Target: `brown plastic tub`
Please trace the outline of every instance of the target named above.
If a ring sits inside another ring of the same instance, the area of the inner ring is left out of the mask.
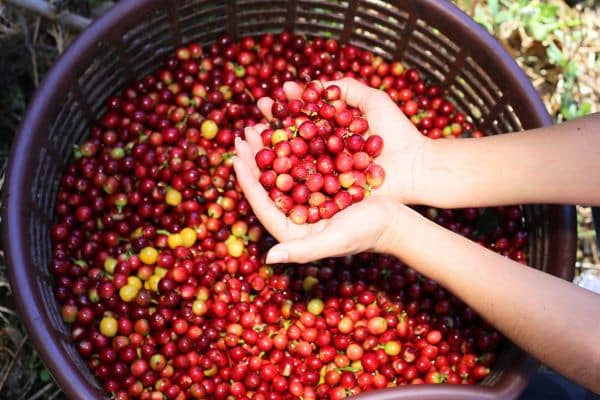
[[[33,99],[14,144],[8,166],[3,205],[3,237],[14,296],[33,342],[51,373],[68,396],[74,399],[107,398],[72,344],[53,295],[53,283],[47,268],[51,254],[49,231],[59,179],[74,144],[85,138],[89,126],[104,110],[104,103],[109,95],[120,91],[128,81],[154,70],[162,58],[179,44],[191,41],[209,44],[225,31],[236,37],[289,30],[308,35],[329,35],[373,51],[389,59],[400,59],[424,72],[426,76],[440,83],[460,110],[471,116],[476,124],[489,132],[500,133],[551,124],[551,119],[527,78],[497,42],[466,15],[444,0],[423,0],[386,2],[379,0],[313,1],[273,1],[127,0],[120,2],[94,23],[76,40],[55,65]],[[512,399],[517,397],[537,368],[537,362],[510,343],[504,350],[498,364],[481,386],[427,385],[389,389],[357,396],[362,399]],[[572,278],[576,246],[574,208],[567,206],[527,206],[526,216],[530,232],[529,264],[566,279]]]

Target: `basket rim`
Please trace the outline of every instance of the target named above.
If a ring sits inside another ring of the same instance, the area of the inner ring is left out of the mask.
[[[20,314],[35,347],[43,361],[67,396],[74,399],[107,398],[106,394],[101,388],[82,383],[86,380],[82,372],[70,362],[58,344],[59,334],[48,329],[51,325],[49,318],[43,312],[43,301],[35,288],[34,277],[30,274],[31,260],[29,249],[27,217],[31,198],[30,185],[33,175],[28,166],[35,162],[37,155],[29,149],[38,147],[40,139],[36,132],[45,132],[56,111],[56,103],[60,100],[81,67],[80,60],[88,58],[97,48],[99,42],[109,39],[118,33],[113,26],[125,23],[141,10],[163,8],[171,2],[165,0],[122,0],[108,10],[75,39],[55,63],[34,95],[13,141],[6,169],[6,179],[2,198],[2,237],[12,290]],[[524,100],[536,120],[535,126],[551,125],[552,120],[540,98],[525,74],[503,48],[499,42],[473,20],[450,2],[433,0],[409,0],[410,7],[448,15],[453,25],[458,25],[478,38],[494,57],[500,69],[511,72],[512,77],[525,93]],[[521,392],[537,368],[537,363],[522,351],[521,369],[515,373],[521,375],[508,384],[501,384],[508,379],[507,374],[493,386],[474,386],[466,387],[424,385],[406,390],[389,390],[375,392],[380,399],[404,398],[418,394],[423,398],[472,399],[509,398]],[[550,223],[557,229],[574,232],[575,222],[575,210],[573,206],[554,206]],[[561,235],[561,247],[572,250],[571,254],[564,254],[561,259],[574,262],[575,242],[574,235]],[[368,398],[367,393],[358,398]]]

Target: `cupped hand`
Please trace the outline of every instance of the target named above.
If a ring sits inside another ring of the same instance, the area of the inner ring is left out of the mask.
[[[373,161],[384,168],[386,175],[383,185],[372,192],[377,195],[388,196],[405,204],[416,204],[420,202],[416,192],[417,180],[420,172],[424,147],[430,140],[422,135],[387,94],[380,90],[372,88],[352,78],[345,78],[340,80],[327,82],[324,86],[335,85],[340,86],[342,99],[348,104],[361,110],[369,124],[369,134],[376,134],[382,137],[384,141],[383,152]],[[266,126],[258,125],[246,131],[246,139],[254,153],[263,147],[259,134]],[[286,82],[283,87],[288,99],[300,98],[303,87],[293,82]],[[257,105],[268,121],[272,118],[271,111],[273,100],[269,98],[261,98]]]
[[[327,257],[335,257],[367,251],[380,252],[387,252],[391,249],[393,240],[389,228],[394,225],[395,217],[404,206],[388,197],[375,194],[339,212],[329,219],[321,220],[314,224],[295,224],[278,209],[257,179],[259,171],[254,160],[254,154],[246,142],[239,140],[235,143],[238,156],[232,161],[238,181],[255,214],[268,231],[280,242],[269,251],[266,259],[266,263],[282,263],[286,262],[305,263]]]
[[[426,140],[404,115],[386,93],[369,87],[353,79],[345,78],[337,81],[327,82],[326,86],[335,84],[340,87],[343,100],[349,105],[359,108],[369,122],[369,134],[379,134],[384,140],[383,152],[374,161],[386,170],[386,177],[382,186],[373,190],[369,197],[339,212],[329,219],[321,220],[314,224],[296,225],[277,208],[258,180],[260,173],[255,161],[255,154],[264,147],[259,133],[268,126],[260,124],[245,129],[246,141],[236,140],[237,157],[233,162],[238,181],[259,220],[280,243],[272,248],[267,255],[267,263],[292,262],[303,263],[322,258],[341,256],[366,251],[389,252],[394,239],[390,235],[390,229],[403,210],[410,210],[399,203],[412,203],[416,198],[414,194],[415,182]],[[289,99],[300,98],[303,88],[296,83],[287,82],[283,89]],[[258,100],[258,105],[268,121],[272,118],[271,111],[273,99],[263,98]]]

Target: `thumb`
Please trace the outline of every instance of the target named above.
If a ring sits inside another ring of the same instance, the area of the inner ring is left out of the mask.
[[[329,257],[343,256],[352,252],[343,236],[331,231],[323,231],[304,237],[304,238],[292,240],[277,244],[268,253],[266,259],[266,264],[283,263],[305,263]]]

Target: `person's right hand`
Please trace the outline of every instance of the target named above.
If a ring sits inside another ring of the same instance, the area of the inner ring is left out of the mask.
[[[386,175],[383,185],[373,191],[373,194],[389,197],[405,204],[420,204],[420,200],[415,188],[420,170],[424,148],[430,140],[422,135],[387,94],[380,90],[372,88],[354,79],[345,78],[340,80],[327,82],[324,86],[335,85],[340,86],[342,99],[348,104],[361,110],[369,124],[368,134],[376,134],[381,136],[384,141],[383,152],[373,161],[384,168]],[[246,139],[253,153],[258,152],[263,146],[260,137],[261,130],[267,127],[260,124],[246,129]],[[286,82],[283,88],[289,100],[300,98],[303,88],[298,83]],[[258,107],[269,121],[272,117],[271,110],[273,100],[269,98],[261,98],[258,102]]]

